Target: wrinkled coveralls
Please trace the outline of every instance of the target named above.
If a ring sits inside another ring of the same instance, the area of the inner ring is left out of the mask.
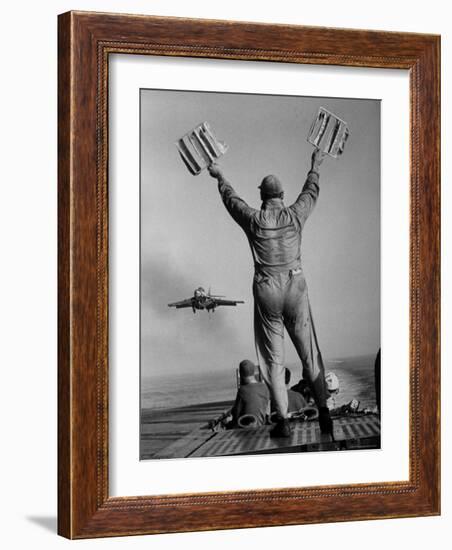
[[[272,198],[263,202],[260,210],[254,209],[238,196],[230,184],[221,175],[218,181],[218,188],[226,209],[247,235],[254,261],[255,271],[253,284],[255,345],[263,379],[270,390],[274,408],[281,417],[287,417],[288,400],[284,374],[284,325],[302,362],[303,376],[310,384],[317,406],[326,407],[326,392],[323,362],[316,335],[309,302],[307,286],[301,265],[301,246],[302,230],[305,222],[315,205],[319,192],[317,171],[310,171],[302,190],[295,203],[286,208],[281,198]]]

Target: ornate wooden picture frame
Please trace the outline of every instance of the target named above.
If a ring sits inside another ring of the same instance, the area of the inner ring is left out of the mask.
[[[58,455],[58,532],[67,538],[77,538],[298,524],[431,515],[440,514],[440,138],[440,37],[429,35],[125,15],[71,12],[59,16],[58,189],[59,226],[58,261],[59,314],[58,319]],[[109,284],[108,261],[108,83],[110,54],[156,55],[362,67],[407,69],[410,77],[410,407],[409,481],[207,493],[109,497],[108,392],[109,363],[108,352],[108,306]]]

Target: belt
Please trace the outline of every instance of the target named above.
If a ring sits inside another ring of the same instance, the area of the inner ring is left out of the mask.
[[[260,274],[264,276],[274,276],[286,273],[291,277],[298,275],[302,273],[302,267],[293,268],[288,270],[284,269],[266,268],[260,268],[260,269],[255,266],[255,273]]]

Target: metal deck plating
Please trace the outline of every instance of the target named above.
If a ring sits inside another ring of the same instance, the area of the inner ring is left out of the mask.
[[[370,449],[380,448],[380,418],[372,413],[367,415],[351,415],[340,417],[334,419],[334,442],[329,435],[321,434],[317,422],[292,422],[293,431],[290,438],[271,438],[269,434],[272,426],[265,426],[253,429],[236,429],[214,432],[206,427],[195,430],[157,453],[153,458],[176,458],[225,456],[251,454],[284,453],[333,450]]]

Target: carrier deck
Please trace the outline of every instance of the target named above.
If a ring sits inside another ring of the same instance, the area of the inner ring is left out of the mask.
[[[271,438],[269,434],[272,425],[249,429],[234,429],[214,431],[206,424],[194,430],[155,453],[152,458],[167,459],[171,458],[210,457],[258,454],[306,452],[311,451],[333,451],[357,449],[380,449],[380,420],[378,415],[357,413],[334,418],[334,439],[329,435],[321,434],[317,421],[291,421],[292,435],[288,438]]]

